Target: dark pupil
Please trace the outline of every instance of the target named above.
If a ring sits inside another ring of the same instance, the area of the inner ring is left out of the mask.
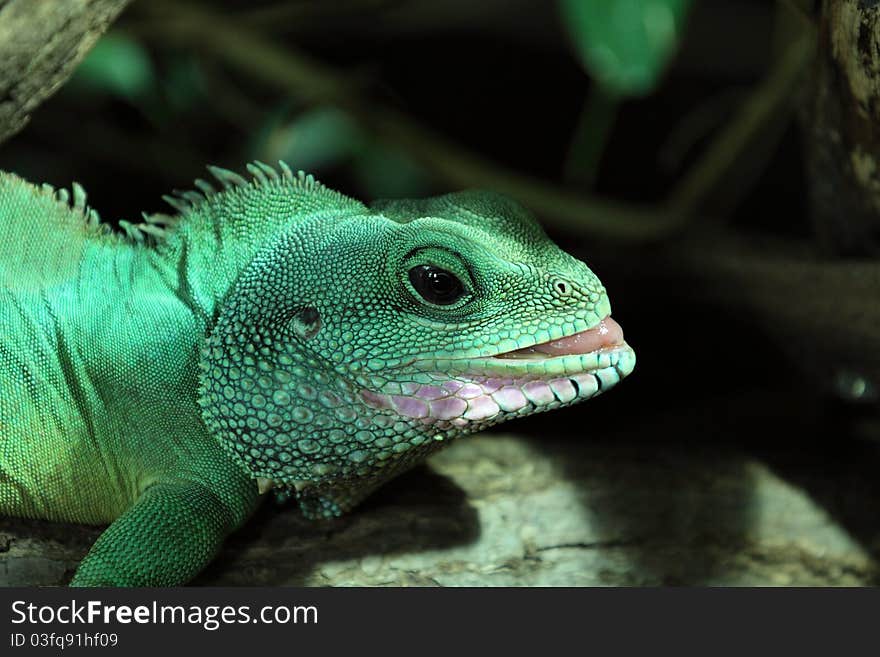
[[[453,274],[438,267],[427,265],[413,267],[409,272],[409,279],[416,291],[428,302],[440,305],[450,305],[463,295],[464,289],[459,279]]]

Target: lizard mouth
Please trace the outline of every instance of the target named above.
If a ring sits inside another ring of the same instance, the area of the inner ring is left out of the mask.
[[[544,379],[567,375],[597,372],[601,370],[615,370],[620,378],[627,376],[636,364],[633,350],[624,340],[622,327],[608,315],[592,328],[555,339],[500,353],[457,358],[444,357],[419,359],[408,363],[409,367],[430,372],[443,372],[452,375],[499,377],[514,379]]]
[[[607,316],[591,329],[497,354],[460,358],[440,358],[417,361],[411,367],[423,372],[424,381],[392,382],[389,388],[378,391],[363,390],[361,394],[368,406],[379,409],[391,408],[402,416],[435,423],[438,431],[474,431],[511,417],[552,409],[590,398],[612,387],[631,373],[635,365],[635,353],[624,340],[621,326]]]
[[[596,327],[564,337],[495,355],[490,358],[505,360],[545,360],[549,358],[598,353],[610,351],[624,347],[628,348],[624,340],[622,327],[608,315],[598,323]]]
[[[544,378],[585,373],[593,373],[602,370],[615,370],[620,378],[627,376],[634,368],[635,358],[633,350],[624,340],[622,327],[608,315],[593,328],[559,338],[501,353],[462,359],[438,359],[429,364],[435,371],[458,372],[467,374],[521,378]]]

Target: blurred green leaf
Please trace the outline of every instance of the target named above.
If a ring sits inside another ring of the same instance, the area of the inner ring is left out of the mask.
[[[406,154],[378,142],[374,142],[371,147],[362,152],[354,162],[354,173],[365,192],[371,199],[386,198],[404,198],[425,196],[431,189],[431,177],[427,171]]]
[[[198,58],[191,54],[177,54],[168,61],[167,69],[161,81],[164,94],[163,103],[171,113],[183,112],[209,100],[205,75],[199,63]]]
[[[155,74],[151,60],[145,49],[133,39],[117,34],[110,33],[100,39],[79,66],[71,80],[71,84],[80,89],[113,95],[133,100],[144,95],[154,87]]]
[[[281,116],[276,115],[257,138],[256,150],[266,153],[266,157],[272,161],[283,159],[296,168],[312,171],[349,161],[357,153],[365,148],[366,137],[353,120],[343,111],[334,107],[321,107],[302,113],[292,120],[281,120]]]
[[[330,106],[320,107],[297,114],[291,119],[291,107],[286,104],[271,115],[255,136],[252,151],[257,157],[269,161],[284,160],[296,169],[302,169],[320,176],[325,169],[346,166],[369,198],[419,196],[429,189],[431,179],[428,173],[407,155],[371,137],[343,110]]]
[[[567,29],[586,69],[604,86],[614,92],[629,96],[646,94],[654,88],[673,53],[680,37],[686,14],[693,0],[560,0],[560,9]]]
[[[296,109],[287,102],[270,115],[253,137],[250,150],[257,159],[273,162],[282,159],[295,169],[301,169],[319,176],[329,169],[344,168],[356,181],[364,195],[372,199],[419,196],[430,190],[431,176],[413,158],[366,133],[356,121],[344,110],[331,106],[320,107],[296,113]]]

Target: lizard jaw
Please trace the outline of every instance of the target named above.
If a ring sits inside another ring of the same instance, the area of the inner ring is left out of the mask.
[[[570,405],[593,397],[611,388],[632,371],[635,363],[634,351],[624,342],[621,326],[608,316],[593,328],[556,339],[499,354],[461,359],[439,359],[427,362],[421,360],[419,370],[433,379],[433,383],[393,383],[389,388],[377,390],[360,389],[360,397],[367,407],[381,413],[390,412],[404,419],[433,426],[433,442],[476,431],[506,419]],[[290,479],[280,474],[257,477],[257,484],[260,494],[280,488],[298,496],[315,483]]]
[[[611,388],[632,372],[636,363],[635,353],[624,340],[622,327],[607,315],[595,327],[555,339],[502,353],[475,357],[426,359],[416,363],[416,368],[433,379],[433,383],[404,387],[401,395],[393,386],[377,392],[361,391],[367,405],[377,409],[393,409],[402,416],[473,431],[501,420],[568,405],[593,397]]]

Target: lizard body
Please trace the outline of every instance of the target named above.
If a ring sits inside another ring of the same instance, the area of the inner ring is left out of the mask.
[[[188,581],[210,561],[227,535],[246,521],[267,489],[294,496],[309,517],[333,517],[350,509],[375,488],[455,438],[507,419],[572,404],[607,390],[634,368],[634,356],[613,319],[605,290],[586,265],[557,249],[527,212],[507,198],[472,190],[418,201],[389,201],[368,206],[328,189],[305,174],[254,163],[249,181],[230,171],[211,168],[222,189],[199,179],[197,190],[166,197],[178,214],[146,216],[140,225],[120,221],[121,231],[111,231],[86,204],[84,191],[75,184],[71,195],[0,172],[0,222],[6,235],[0,255],[0,514],[109,525],[74,574],[74,585],[172,585]]]

